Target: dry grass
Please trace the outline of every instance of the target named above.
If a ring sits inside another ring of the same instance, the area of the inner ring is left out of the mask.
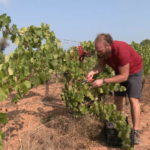
[[[97,145],[100,140],[100,134],[103,127],[103,125],[97,120],[93,117],[88,115],[78,118],[76,118],[72,116],[68,117],[61,117],[56,118],[49,122],[45,123],[43,127],[39,129],[37,128],[34,132],[26,133],[20,143],[20,150],[70,150],[74,149],[75,150],[88,149],[91,140],[96,141]]]

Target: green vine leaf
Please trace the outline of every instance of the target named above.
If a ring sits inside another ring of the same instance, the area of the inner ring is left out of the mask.
[[[5,124],[7,123],[7,117],[5,113],[1,113],[0,111],[0,123]]]
[[[3,89],[2,87],[0,90],[0,101],[5,101],[7,97],[7,94]]]

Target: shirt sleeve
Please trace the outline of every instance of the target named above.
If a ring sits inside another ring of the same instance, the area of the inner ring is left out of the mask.
[[[122,67],[123,66],[128,65],[126,64],[130,63],[130,51],[128,50],[130,50],[129,46],[125,43],[120,45],[119,45],[117,49],[118,49],[117,56],[116,60],[117,58],[117,62],[118,66]]]

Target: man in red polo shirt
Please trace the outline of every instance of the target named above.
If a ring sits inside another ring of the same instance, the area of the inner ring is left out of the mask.
[[[118,111],[123,111],[123,100],[125,97],[127,92],[128,95],[131,107],[131,111],[132,117],[133,127],[135,130],[135,144],[139,144],[141,142],[139,132],[140,107],[139,100],[139,99],[141,95],[142,82],[143,66],[143,62],[141,57],[131,46],[124,42],[120,41],[113,41],[111,35],[107,34],[101,34],[96,37],[95,42],[95,49],[96,49],[99,62],[88,74],[87,77],[91,76],[92,74],[91,79],[92,78],[94,74],[101,73],[105,68],[106,64],[110,66],[115,72],[116,76],[109,78],[103,79],[99,79],[95,80],[92,84],[93,87],[99,87],[103,84],[112,83],[119,83],[127,88],[126,92],[116,92],[114,93],[115,97],[115,102],[114,102],[116,106]]]

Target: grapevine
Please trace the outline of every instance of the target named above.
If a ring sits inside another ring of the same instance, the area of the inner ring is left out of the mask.
[[[102,85],[100,88],[96,89],[91,89],[90,84],[86,84],[82,85],[80,80],[83,76],[85,78],[86,74],[91,70],[88,70],[93,68],[96,63],[96,58],[92,58],[90,59],[92,60],[88,61],[85,58],[83,67],[84,73],[79,72],[78,71],[79,75],[76,79],[73,74],[69,76],[68,83],[65,84],[65,88],[62,95],[62,100],[66,101],[66,106],[72,108],[72,110],[78,114],[83,114],[90,113],[94,115],[96,115],[100,118],[109,122],[114,122],[114,128],[115,128],[119,131],[118,138],[119,136],[122,140],[122,149],[129,150],[130,150],[134,149],[130,147],[130,138],[129,138],[131,130],[131,126],[130,125],[126,123],[126,116],[120,112],[116,110],[116,106],[112,104],[107,106],[108,105],[105,105],[103,101],[98,101],[98,95],[100,92],[103,97],[103,100],[105,100],[105,96],[112,90],[113,91],[126,91],[125,87],[119,86],[119,84],[110,84]],[[148,47],[143,48],[139,45],[131,43],[131,46],[136,49],[138,53],[143,56],[142,57],[144,62],[144,69],[143,67],[144,72],[144,76],[148,73],[150,68],[149,68],[148,64],[150,63],[149,54],[148,56],[145,52],[148,48]],[[111,68],[107,66],[103,73],[100,74],[95,76],[94,79],[103,78],[108,78],[115,75]],[[85,96],[88,96],[93,103],[89,105],[86,105]],[[74,84],[69,84],[69,83],[74,77]],[[80,66],[76,64],[76,69]],[[138,48],[134,47],[138,46]],[[91,50],[93,47],[92,45]],[[85,43],[87,42],[82,42]]]
[[[10,55],[5,56],[5,62],[0,65],[0,101],[4,101],[12,91],[16,91],[16,97],[10,101],[16,102],[24,96],[32,87],[37,86],[43,83],[50,78],[50,74],[55,68],[60,60],[62,61],[64,59],[60,56],[64,53],[62,48],[60,48],[61,44],[59,40],[55,36],[54,32],[49,30],[49,24],[44,25],[44,22],[38,27],[32,26],[21,28],[20,31],[14,23],[10,28],[9,25],[11,21],[10,17],[5,14],[0,16],[0,28],[3,32],[3,37],[9,39],[18,46],[17,47],[14,52],[15,53],[11,52]],[[7,120],[6,114],[0,112],[0,123],[6,124]],[[2,149],[2,139],[4,135],[0,130],[0,149]],[[45,41],[45,44],[42,42]]]

